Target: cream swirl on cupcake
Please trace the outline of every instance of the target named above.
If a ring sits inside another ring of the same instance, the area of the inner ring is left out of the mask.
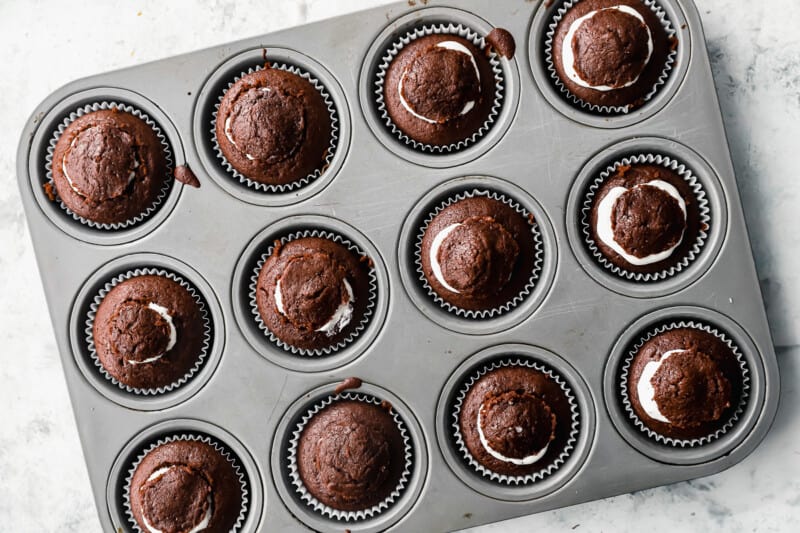
[[[231,128],[231,116],[228,116],[225,121],[224,126],[224,131],[225,135],[228,140],[234,147],[239,148],[237,144],[232,135]],[[271,88],[267,87],[259,87],[258,90],[262,92],[267,93],[271,92]],[[252,161],[257,158],[248,153],[244,154],[247,159]]]
[[[206,510],[203,517],[200,522],[193,526],[187,533],[198,533],[205,530],[210,524],[213,514],[213,500],[210,493],[206,498]],[[177,465],[171,465],[155,470],[146,480],[146,484],[156,483],[167,474],[181,467]],[[147,515],[143,508],[142,515],[143,521],[146,528],[149,533],[164,533],[164,531],[153,526],[148,519]],[[139,490],[145,490],[146,485]]]
[[[100,132],[102,129],[96,126],[87,129],[74,137],[61,160],[61,170],[69,185],[72,190],[83,198],[89,198],[97,195],[86,192],[81,190],[69,174],[67,161],[71,154],[73,149],[83,134],[90,136],[94,133],[93,130]],[[125,187],[126,188],[132,183],[136,176],[136,170],[140,165],[138,160],[135,154],[131,154],[131,167]],[[117,187],[117,190],[109,195],[110,198],[115,198],[125,190]],[[93,198],[96,199],[103,199],[101,198]]]
[[[435,47],[451,50],[468,56],[473,68],[480,88],[481,75],[476,61],[471,51],[461,43],[447,40],[437,43]],[[419,119],[431,124],[438,124],[442,121],[427,117],[417,112],[407,100],[403,92],[404,83],[408,74],[408,68],[405,68],[398,84],[398,89],[399,100],[401,104],[410,114]],[[464,105],[460,112],[460,116],[466,115],[474,108],[476,104],[475,100],[469,100]]]
[[[596,232],[599,239],[606,245],[632,265],[639,266],[648,265],[660,262],[670,257],[674,250],[681,244],[686,225],[687,213],[685,200],[675,186],[665,181],[657,179],[628,188],[619,186],[611,188],[605,196],[600,200],[597,210],[597,219]],[[683,231],[675,244],[659,252],[640,257],[635,256],[627,250],[616,240],[614,226],[614,212],[619,200],[628,193],[642,187],[653,187],[666,193],[677,202],[683,215]]]
[[[549,405],[542,399],[535,395],[517,389],[496,394],[489,394],[480,405],[477,413],[476,428],[481,445],[488,454],[499,461],[519,466],[526,466],[534,464],[540,460],[547,454],[550,443],[555,437],[556,418]]]
[[[429,255],[432,273],[437,281],[447,290],[460,295],[460,291],[448,284],[444,277],[441,264],[439,260],[439,252],[442,245],[447,238],[454,230],[462,225],[461,223],[455,223],[446,227],[436,235],[431,245]]]
[[[480,441],[486,451],[493,457],[498,460],[508,463],[521,466],[534,464],[547,454],[549,443],[539,450],[530,455],[519,458],[508,457],[493,449],[487,439],[482,428],[481,412],[483,409],[483,404],[477,418],[477,429]],[[521,434],[525,429],[521,426],[514,426],[514,431]]]
[[[172,317],[169,313],[167,308],[159,305],[153,302],[149,302],[147,308],[158,314],[167,323],[169,330],[168,344],[162,353],[153,356],[140,361],[134,360],[129,358],[125,362],[132,365],[138,365],[151,363],[159,360],[174,347],[177,342],[177,331]]]
[[[655,398],[655,389],[652,382],[652,379],[668,358],[675,354],[683,353],[687,350],[679,349],[666,351],[657,361],[647,362],[637,383],[637,391],[640,403],[642,408],[648,416],[655,420],[665,423],[670,423],[670,420],[662,414]]]
[[[562,62],[565,73],[571,81],[582,87],[603,92],[607,92],[629,87],[637,83],[642,73],[652,57],[654,46],[652,33],[643,16],[633,7],[625,5],[614,6],[592,11],[572,22],[564,39],[562,47]],[[647,35],[647,44],[648,52],[639,72],[630,80],[618,86],[602,85],[594,85],[580,76],[576,68],[575,48],[576,44],[576,35],[583,25],[591,20],[600,13],[611,10],[615,10],[637,19],[645,28]]]
[[[329,336],[333,336],[340,332],[350,323],[353,313],[353,303],[355,300],[354,294],[351,286],[347,279],[343,279],[342,284],[348,297],[341,302],[328,321],[314,331],[322,332]],[[278,310],[282,316],[289,318],[284,307],[281,289],[281,280],[279,279],[276,284],[274,293],[275,301]]]

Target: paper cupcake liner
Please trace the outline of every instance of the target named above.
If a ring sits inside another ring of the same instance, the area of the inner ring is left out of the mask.
[[[486,51],[486,41],[477,32],[464,25],[449,23],[451,24],[434,24],[417,27],[396,40],[389,48],[381,59],[376,75],[374,91],[378,114],[392,134],[405,144],[423,152],[442,154],[454,152],[464,149],[480,140],[491,128],[498,118],[503,102],[505,90],[505,75],[500,61],[495,51],[490,51],[488,58],[494,75],[495,87],[494,101],[489,114],[483,125],[474,133],[470,137],[449,145],[434,145],[421,143],[411,138],[395,125],[388,112],[383,94],[383,88],[387,71],[391,63],[403,48],[413,41],[421,37],[436,34],[449,34],[456,35],[469,41],[477,48],[482,51]]]
[[[749,369],[743,355],[739,349],[726,335],[710,325],[697,321],[680,321],[659,326],[651,330],[638,341],[629,352],[621,367],[619,378],[620,393],[624,409],[635,426],[642,432],[655,441],[668,446],[684,448],[692,448],[707,444],[720,438],[734,426],[744,411],[748,401],[750,386]],[[633,409],[629,395],[627,383],[629,370],[634,357],[645,343],[654,337],[668,331],[681,328],[689,328],[703,331],[713,335],[728,346],[737,358],[742,374],[742,385],[741,396],[735,410],[726,423],[712,434],[697,439],[678,439],[662,435],[654,431],[644,424]]]
[[[413,466],[413,448],[409,432],[399,414],[392,408],[390,412],[403,438],[405,467],[395,488],[383,501],[367,509],[356,511],[344,511],[332,508],[324,504],[308,492],[300,476],[297,465],[297,450],[302,433],[309,421],[320,412],[337,401],[346,400],[358,401],[380,406],[382,401],[370,395],[360,393],[347,392],[330,396],[318,402],[308,409],[296,426],[289,444],[288,457],[288,473],[296,493],[301,500],[316,512],[331,519],[348,522],[358,521],[368,519],[383,512],[393,505],[396,500],[400,498],[410,479]]]
[[[85,341],[89,356],[100,373],[110,382],[129,393],[146,396],[155,396],[170,392],[185,384],[198,373],[204,364],[210,350],[212,337],[212,323],[205,302],[197,289],[179,275],[166,270],[154,268],[138,268],[118,275],[106,283],[94,298],[90,305],[85,322]],[[179,284],[190,293],[198,306],[203,322],[203,344],[202,349],[193,367],[178,380],[164,387],[150,388],[142,388],[132,387],[121,382],[109,374],[102,364],[96,351],[93,332],[94,322],[98,308],[109,292],[121,282],[144,275],[155,275],[164,277]]]
[[[591,185],[586,194],[582,205],[580,223],[585,242],[594,260],[602,267],[618,276],[631,281],[642,282],[655,282],[664,280],[678,274],[692,263],[701,252],[708,238],[708,232],[711,225],[710,207],[706,193],[700,182],[691,170],[685,164],[666,156],[654,154],[641,154],[624,158],[607,167]],[[595,195],[604,182],[616,173],[620,167],[647,164],[662,166],[675,172],[683,178],[694,193],[698,206],[700,221],[700,226],[695,243],[678,263],[662,271],[650,273],[633,272],[612,263],[600,250],[592,235],[592,220],[591,213]]]
[[[265,193],[276,194],[291,192],[306,186],[320,177],[329,167],[336,153],[339,139],[339,119],[337,110],[330,94],[322,83],[308,72],[294,65],[275,63],[270,63],[270,68],[286,71],[301,77],[308,81],[321,95],[329,112],[331,128],[330,141],[323,164],[311,174],[286,184],[267,184],[253,180],[242,174],[233,167],[227,159],[220,148],[216,133],[216,121],[220,106],[225,95],[230,88],[244,76],[264,69],[264,66],[252,67],[236,76],[219,96],[212,115],[211,126],[211,139],[213,148],[225,171],[233,178],[250,188]]]
[[[268,327],[264,322],[258,308],[256,295],[259,275],[263,266],[276,247],[273,243],[260,258],[253,270],[248,288],[249,299],[251,312],[258,327],[271,342],[280,348],[294,355],[306,357],[318,357],[330,355],[347,347],[365,330],[374,313],[377,298],[378,286],[377,277],[374,267],[369,270],[369,300],[359,323],[348,336],[333,345],[311,350],[299,348],[289,344],[278,338]],[[330,240],[344,246],[352,253],[360,257],[367,256],[359,247],[340,235],[324,230],[306,230],[292,233],[278,239],[281,246],[298,239],[312,237]]]
[[[611,115],[625,115],[634,109],[633,105],[621,106],[602,106],[586,102],[570,91],[562,81],[556,70],[553,55],[553,45],[556,29],[566,13],[582,0],[566,0],[556,12],[548,28],[544,45],[545,62],[552,81],[565,98],[569,101],[593,113]],[[643,103],[650,101],[666,83],[675,65],[678,51],[673,49],[667,55],[663,72],[650,91],[642,99]],[[641,0],[645,5],[654,12],[659,19],[669,38],[673,38],[677,33],[663,8],[658,4],[657,0]]]
[[[580,430],[580,415],[577,401],[570,387],[559,374],[542,364],[527,358],[519,357],[507,357],[488,364],[472,374],[459,391],[453,406],[451,430],[456,446],[465,462],[477,472],[492,481],[506,485],[524,486],[540,481],[550,476],[564,464],[574,450]],[[510,476],[492,471],[477,461],[469,451],[465,443],[460,426],[460,413],[467,394],[479,379],[491,372],[504,367],[519,367],[522,366],[533,369],[546,375],[553,381],[558,384],[567,398],[571,409],[571,429],[563,450],[555,460],[538,471],[533,473],[521,476]]]
[[[486,197],[506,204],[526,219],[532,215],[516,201],[500,193],[489,190],[479,189],[474,189],[456,194],[445,200],[428,215],[421,227],[415,243],[415,262],[418,278],[428,294],[436,303],[449,312],[461,317],[469,319],[487,319],[497,317],[514,309],[528,297],[533,290],[541,275],[545,253],[539,223],[535,220],[531,227],[531,232],[533,236],[535,253],[533,270],[527,283],[514,298],[498,307],[485,310],[469,310],[458,307],[446,301],[433,290],[423,270],[422,263],[422,244],[425,233],[430,223],[446,208],[458,202],[468,199],[479,197]]]
[[[190,441],[201,442],[211,446],[232,465],[240,482],[242,499],[239,515],[230,533],[238,533],[241,529],[249,509],[249,498],[248,481],[242,468],[234,454],[223,445],[207,435],[186,433],[162,438],[141,451],[129,469],[123,488],[123,504],[129,525],[135,533],[150,533],[141,529],[134,516],[130,499],[130,494],[132,479],[136,470],[144,458],[155,449],[165,444],[181,441]]]
[[[168,195],[173,185],[172,173],[174,165],[174,161],[171,147],[165,135],[158,124],[142,111],[130,105],[111,101],[102,101],[86,105],[73,111],[60,123],[50,139],[45,160],[46,183],[50,185],[60,207],[64,211],[75,220],[91,228],[109,231],[114,231],[129,228],[143,221],[152,215],[161,205]],[[52,168],[54,153],[56,145],[68,126],[83,115],[100,110],[115,109],[132,114],[147,123],[158,137],[165,157],[167,177],[156,199],[142,212],[132,218],[120,223],[99,223],[80,216],[71,210],[60,198],[55,187]]]

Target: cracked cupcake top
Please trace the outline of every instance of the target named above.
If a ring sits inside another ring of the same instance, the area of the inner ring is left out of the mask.
[[[322,95],[307,79],[292,72],[268,66],[260,70],[244,75],[226,91],[218,110],[215,127],[217,141],[226,160],[242,175],[256,182],[273,185],[290,183],[309,176],[324,166],[331,138],[331,116]]]
[[[52,162],[53,183],[60,199],[73,213],[85,219],[101,224],[112,224],[126,222],[146,212],[154,203],[170,177],[163,145],[152,127],[139,117],[117,108],[86,113],[70,123],[59,138],[54,150]]]

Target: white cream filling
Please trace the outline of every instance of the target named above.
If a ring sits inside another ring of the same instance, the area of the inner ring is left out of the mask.
[[[353,310],[354,294],[352,288],[347,279],[343,279],[343,285],[347,293],[347,299],[340,304],[328,321],[315,331],[324,333],[329,337],[335,335],[347,326],[352,318]],[[281,286],[281,280],[279,279],[276,284],[274,294],[276,305],[281,315],[287,316],[285,310],[282,297]]]
[[[522,458],[513,458],[504,456],[492,448],[491,447],[486,439],[481,427],[481,410],[484,408],[482,404],[478,411],[477,424],[478,434],[481,443],[485,450],[493,457],[503,462],[510,463],[521,466],[534,464],[538,461],[546,454],[549,447],[549,443],[536,453]],[[515,429],[517,433],[521,433],[524,429],[520,426],[516,426]]]
[[[66,159],[78,137],[76,136],[71,142],[69,147],[62,159],[62,172],[72,190],[81,196],[85,198],[88,196],[78,188],[68,174],[66,167]],[[129,173],[128,186],[134,179],[136,174],[135,169],[139,168],[140,164],[136,158],[134,158],[133,170]]]
[[[456,223],[448,226],[438,233],[433,240],[429,253],[429,258],[432,272],[435,278],[444,288],[453,293],[460,294],[460,291],[454,288],[447,283],[442,272],[440,263],[438,259],[439,251],[443,243],[453,230],[462,225],[461,223]]]
[[[230,126],[231,118],[232,117],[228,116],[225,121],[224,130],[226,137],[231,144],[235,147],[239,148],[234,140],[230,131]],[[271,88],[265,87],[260,87],[259,90],[263,92],[271,92]],[[249,160],[255,160],[256,158],[249,154],[245,153],[245,157]]]
[[[617,10],[635,17],[644,24],[648,35],[648,53],[647,58],[644,64],[646,66],[652,56],[654,45],[650,29],[643,17],[636,9],[626,5],[619,5],[593,11],[575,20],[570,26],[562,44],[562,64],[565,72],[568,78],[575,83],[583,87],[603,92],[629,87],[636,83],[641,75],[637,75],[634,79],[619,87],[615,87],[603,85],[593,86],[580,77],[575,68],[575,59],[573,46],[576,34],[582,24],[592,18],[601,11],[609,9]]]
[[[197,533],[206,529],[211,521],[212,515],[212,499],[210,495],[207,498],[208,505],[206,513],[202,521],[191,529],[188,533]],[[153,472],[146,480],[148,482],[152,481],[161,477],[172,468],[176,468],[173,465],[168,467],[163,467]],[[144,521],[146,529],[151,533],[163,533],[163,531],[155,528],[148,521],[145,513],[142,511],[141,515]]]
[[[683,239],[683,232],[675,245],[661,252],[640,258],[629,254],[614,238],[614,232],[612,226],[612,216],[614,207],[618,199],[631,189],[623,187],[613,187],[599,203],[597,211],[597,224],[596,231],[600,240],[631,264],[638,266],[653,264],[669,258],[672,253],[681,243]],[[653,180],[635,187],[648,186],[656,187],[666,192],[678,202],[683,214],[685,223],[686,217],[686,204],[678,190],[672,185],[662,180]]]
[[[136,361],[130,360],[126,362],[132,365],[137,365],[155,362],[161,358],[174,347],[177,341],[177,332],[173,322],[172,316],[168,313],[168,309],[153,302],[148,302],[148,308],[159,314],[167,323],[169,327],[169,339],[168,344],[164,352],[160,354],[141,361]]]
[[[454,41],[442,41],[435,46],[448,49],[468,55],[475,71],[479,84],[481,79],[480,72],[474,57],[470,50],[461,43]],[[415,117],[426,122],[437,125],[437,121],[424,116],[417,113],[404,98],[403,90],[404,81],[408,72],[406,68],[401,77],[398,86],[398,92],[401,104],[405,109]],[[470,100],[465,105],[461,111],[460,116],[467,115],[475,106],[475,100]]]
[[[687,350],[678,349],[665,352],[658,361],[651,361],[646,364],[643,370],[637,385],[637,391],[640,405],[649,417],[664,423],[670,423],[670,420],[661,413],[655,400],[655,390],[652,383],[652,379],[663,363],[671,356],[677,353],[682,353]]]

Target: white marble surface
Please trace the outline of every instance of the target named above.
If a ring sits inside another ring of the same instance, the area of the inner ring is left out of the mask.
[[[5,73],[0,79],[0,354],[0,532],[102,532],[95,513],[87,476],[17,190],[14,162],[18,135],[30,111],[47,94],[75,78],[140,63],[377,4],[383,0],[184,0],[174,1],[0,0],[0,52]],[[775,427],[761,447],[743,463],[716,476],[596,502],[485,527],[473,531],[647,531],[651,533],[679,531],[795,531],[800,517],[800,392],[800,228],[800,173],[796,162],[800,140],[800,3],[796,0],[746,1],[740,0],[699,0],[719,93],[779,357],[784,393]]]

